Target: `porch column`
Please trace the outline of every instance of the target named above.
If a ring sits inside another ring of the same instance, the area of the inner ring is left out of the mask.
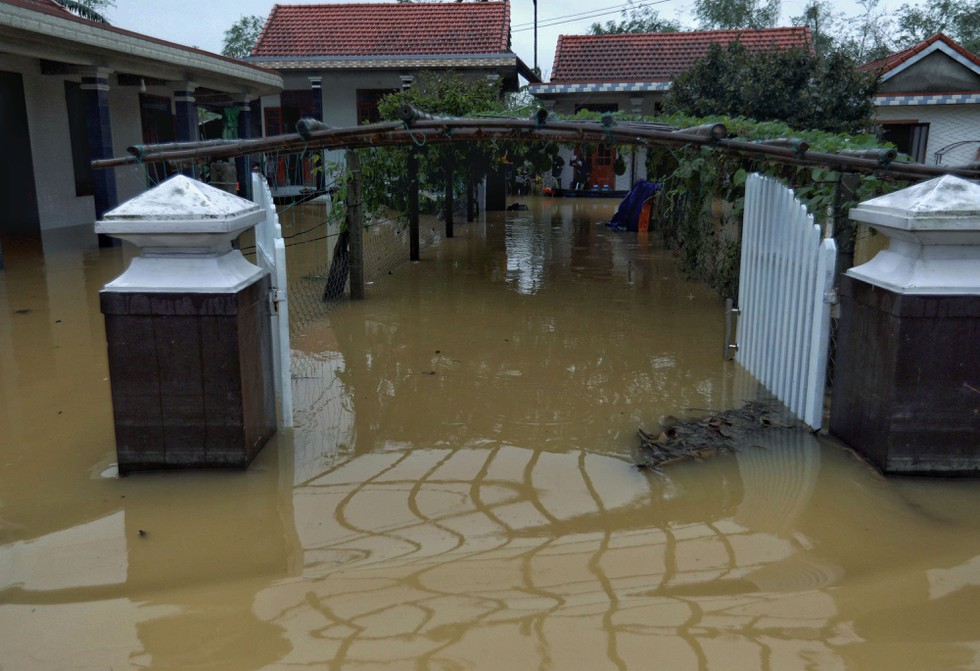
[[[177,142],[192,142],[199,140],[198,129],[198,121],[194,93],[196,86],[193,82],[184,82],[180,88],[174,91],[175,129]]]
[[[199,140],[196,102],[193,94],[197,85],[192,82],[184,82],[179,89],[174,90],[175,133],[177,142],[193,142]],[[190,166],[181,169],[180,173],[195,178],[198,176],[196,167]]]
[[[251,137],[251,111],[250,102],[247,95],[236,96],[234,107],[238,109],[237,130],[237,138],[242,139],[247,139]],[[237,179],[239,186],[239,195],[250,199],[251,175],[250,158],[246,156],[235,158]]]
[[[90,160],[111,158],[113,153],[110,114],[108,98],[108,70],[98,69],[93,74],[82,77],[81,89],[83,93],[86,114],[87,134]],[[95,218],[100,219],[103,214],[118,204],[115,174],[114,170],[93,170]],[[111,246],[115,244],[110,237],[99,235],[99,246]]]

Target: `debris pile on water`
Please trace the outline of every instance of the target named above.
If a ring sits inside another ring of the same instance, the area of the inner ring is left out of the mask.
[[[640,428],[638,432],[640,443],[637,460],[637,468],[656,470],[662,467],[689,460],[700,461],[724,451],[738,451],[741,447],[752,444],[752,434],[771,428],[806,430],[804,425],[792,419],[783,406],[774,402],[752,401],[739,408],[717,413],[695,420],[683,422],[673,417],[668,417],[660,434],[649,433]]]

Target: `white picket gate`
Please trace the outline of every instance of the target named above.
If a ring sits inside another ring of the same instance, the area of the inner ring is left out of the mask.
[[[754,174],[747,180],[742,236],[736,359],[806,424],[815,429],[821,428],[830,330],[830,308],[833,301],[833,276],[836,258],[836,246],[832,238],[822,239],[821,231],[791,190],[775,180]]]
[[[292,384],[287,285],[285,246],[278,217],[268,184],[262,174],[252,173],[252,200],[264,209],[266,216],[255,228],[257,266],[270,271],[271,276],[273,309],[271,313],[273,358],[275,371],[276,391],[280,403],[281,423],[283,427],[293,427]]]

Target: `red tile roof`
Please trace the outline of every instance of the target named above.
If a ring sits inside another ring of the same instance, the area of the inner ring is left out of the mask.
[[[752,51],[760,51],[774,48],[811,47],[810,29],[802,27],[753,30],[727,30],[632,34],[598,35],[559,35],[551,82],[595,82],[668,81],[706,55],[712,43],[724,45],[736,40]]]
[[[906,49],[891,53],[883,58],[861,65],[858,69],[885,74],[919,54],[929,49],[938,42],[942,42],[974,63],[980,66],[980,57],[968,51],[960,45],[942,33],[937,33],[931,37]]]
[[[507,2],[419,3],[402,3],[283,5],[274,6],[252,53],[253,57],[339,56],[344,57],[414,55],[473,55],[500,54],[510,52],[508,42],[510,6]]]
[[[28,9],[32,9],[54,15],[64,17],[65,15],[74,16],[74,15],[54,0],[18,0],[6,3],[23,7]]]

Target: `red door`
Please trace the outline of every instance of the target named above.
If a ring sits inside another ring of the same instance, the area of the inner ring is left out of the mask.
[[[615,147],[600,143],[592,157],[592,168],[588,188],[606,189],[611,190],[615,188],[615,174],[614,163],[616,156],[616,151]]]

